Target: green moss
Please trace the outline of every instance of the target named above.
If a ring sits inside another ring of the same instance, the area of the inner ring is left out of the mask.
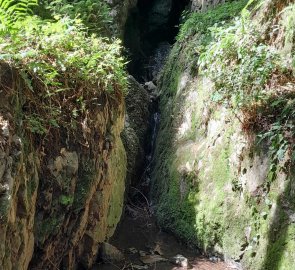
[[[33,178],[29,180],[27,186],[27,195],[28,199],[30,199],[36,190],[37,186],[36,179]]]
[[[183,196],[180,193],[180,185],[179,180],[181,176],[175,169],[172,173],[167,192],[164,192],[160,199],[159,203],[159,207],[157,210],[157,215],[160,226],[164,227],[177,235],[182,239],[187,241],[193,244],[196,242],[196,233],[194,227],[194,218],[195,214],[194,203],[194,194],[193,190],[189,191],[188,193]],[[195,185],[192,189],[196,189]]]
[[[39,244],[43,244],[46,239],[50,236],[55,234],[59,231],[61,224],[62,226],[63,218],[64,218],[63,215],[59,215],[58,217],[52,216],[49,217],[41,220],[40,218],[35,219],[36,240],[37,240]]]
[[[62,195],[59,197],[59,201],[62,205],[67,206],[68,206],[72,205],[74,198],[73,196],[69,195]]]
[[[115,168],[111,175],[108,176],[113,182],[112,190],[107,218],[108,229],[108,237],[112,236],[115,230],[117,224],[121,218],[124,200],[125,185],[126,171],[126,167],[127,159],[125,150],[123,144],[121,140],[119,140],[116,147],[111,156],[108,163],[110,168]]]
[[[217,24],[224,23],[224,21],[228,21],[232,19],[239,14],[244,7],[245,7],[249,0],[243,0],[241,1],[231,1],[231,2],[219,5],[203,13],[197,12],[190,14],[189,16],[181,26],[180,31],[177,38],[178,41],[185,41],[186,38],[189,38],[195,35],[199,35],[201,41],[200,44],[204,45],[208,44],[211,39],[210,32],[207,30],[211,27]]]
[[[176,45],[172,48],[172,49],[164,69],[163,70],[161,74],[161,77],[160,82],[166,82],[160,86],[163,90],[164,98],[162,101],[162,103],[167,101],[167,97],[168,98],[174,95],[177,91],[179,84],[180,76],[183,69],[183,68],[179,63],[178,53],[180,48]]]
[[[9,196],[10,198],[9,194],[4,194],[3,196],[3,193],[0,199],[0,221],[5,221],[8,217],[8,212],[10,205]]]
[[[197,74],[195,65],[198,58],[198,53],[205,49],[201,45],[209,41],[205,36],[203,42],[200,38],[207,30],[203,29],[196,34],[193,29],[183,29],[185,35],[179,39],[174,47],[162,74],[159,85],[162,94],[161,103],[162,120],[157,142],[156,155],[157,159],[153,179],[152,193],[158,204],[157,215],[160,225],[174,233],[179,237],[209,252],[220,252],[235,260],[242,261],[246,268],[259,270],[272,269],[290,269],[289,265],[294,265],[294,258],[289,255],[295,243],[291,236],[295,227],[287,220],[281,205],[276,212],[274,207],[283,199],[290,204],[290,209],[294,211],[294,194],[289,183],[282,193],[282,183],[276,179],[271,184],[269,192],[265,188],[263,176],[257,173],[258,168],[252,169],[254,157],[264,161],[267,149],[265,144],[257,149],[252,147],[248,149],[247,140],[241,136],[243,132],[240,122],[230,108],[214,102],[212,94],[214,90],[214,85],[203,77]],[[185,135],[180,138],[178,131],[182,124],[183,115],[190,115],[190,129],[185,131]],[[190,81],[179,94],[179,83],[182,77],[187,74],[191,76]],[[255,191],[249,189],[256,186],[255,177],[259,178],[259,185]],[[190,17],[212,16],[213,11],[210,15],[197,14]],[[278,224],[284,225],[275,227],[275,220],[279,220]],[[196,102],[188,99],[192,96],[196,97]],[[294,181],[294,176],[289,176],[290,182]],[[271,268],[271,262],[275,263],[276,268]],[[271,238],[272,233],[277,235],[275,239]],[[191,19],[190,23],[197,23]],[[238,81],[239,77],[233,78]],[[191,95],[193,91],[197,94]],[[185,187],[183,193],[183,182]],[[222,76],[218,79],[223,80]]]
[[[94,180],[95,174],[94,166],[89,160],[88,163],[83,163],[80,169],[80,167],[79,167],[77,184],[76,186],[73,203],[73,207],[74,211],[78,211],[82,208],[84,207],[87,196],[92,184]]]

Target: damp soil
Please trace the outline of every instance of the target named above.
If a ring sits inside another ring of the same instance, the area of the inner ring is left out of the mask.
[[[148,270],[181,270],[185,269],[200,270],[232,270],[237,268],[215,258],[207,258],[194,249],[187,246],[170,234],[161,230],[157,225],[155,219],[148,209],[141,209],[127,205],[126,208],[124,217],[119,225],[117,230],[110,243],[119,249],[125,255],[125,260],[119,263],[99,264],[92,270],[113,270],[124,269],[129,270],[140,269],[141,266]],[[171,259],[177,255],[181,255],[188,259],[188,266],[184,267],[174,264]],[[160,257],[167,260],[148,264],[143,263],[141,259],[145,257],[156,258]]]

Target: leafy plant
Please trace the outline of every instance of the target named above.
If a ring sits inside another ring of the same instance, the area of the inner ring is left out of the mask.
[[[71,205],[73,203],[74,199],[74,197],[70,195],[61,195],[59,199],[60,203],[65,206]]]
[[[112,18],[110,15],[110,8],[106,2],[102,0],[89,0],[85,1],[77,0],[72,1],[68,0],[56,0],[52,1],[45,1],[45,6],[55,18],[68,16],[72,19],[80,18],[87,27],[89,31],[101,34],[108,33],[112,27]]]
[[[204,13],[196,12],[192,13],[188,16],[185,12],[183,15],[183,18],[185,21],[181,26],[177,39],[179,41],[183,41],[187,38],[189,38],[195,35],[201,36],[205,43],[211,40],[211,34],[208,28],[213,26],[217,24],[221,25],[237,16],[249,1],[245,0],[241,0],[239,1],[234,1],[230,3],[226,3],[210,9]]]
[[[264,96],[263,88],[277,66],[276,63],[278,57],[272,48],[259,42],[259,34],[252,30],[250,21],[246,22],[242,20],[236,20],[234,25],[225,28],[221,27],[213,27],[210,29],[214,37],[214,41],[207,47],[206,52],[201,55],[199,61],[200,65],[215,83],[216,88],[215,97],[215,101],[223,101],[227,104],[236,108],[241,109],[245,106],[251,106]],[[246,35],[246,28],[251,32]]]
[[[111,40],[107,38],[87,34],[85,25],[78,19],[73,20],[67,17],[61,18],[56,21],[45,21],[35,16],[25,18],[22,22],[18,22],[12,35],[0,35],[1,50],[0,57],[1,61],[7,63],[16,70],[20,80],[26,85],[23,91],[29,105],[24,105],[25,121],[26,126],[30,131],[43,136],[47,134],[50,129],[55,129],[59,127],[78,127],[80,118],[85,116],[90,107],[98,103],[97,98],[104,92],[118,98],[127,89],[127,79],[124,60],[121,54],[121,45],[119,40],[115,39]]]
[[[0,30],[3,31],[7,30],[7,28],[9,28],[13,27],[13,24],[17,21],[23,20],[26,16],[31,15],[32,15],[33,11],[32,9],[36,6],[38,5],[38,0],[20,0],[16,1],[12,0],[0,0]]]
[[[294,79],[289,66],[286,66],[284,61],[276,48],[270,45],[263,39],[258,27],[251,22],[250,16],[249,12],[244,11],[242,17],[235,20],[232,24],[225,27],[221,26],[215,26],[210,28],[213,38],[212,42],[208,45],[199,59],[199,64],[203,73],[210,77],[214,83],[215,89],[212,95],[212,102],[221,103],[229,108],[234,110],[242,123],[243,127],[246,132],[255,132],[260,139],[268,142],[271,162],[267,184],[268,188],[271,182],[275,179],[279,168],[286,157],[292,162],[289,157],[292,156],[295,133],[295,125],[294,121],[295,113],[294,104],[295,100],[294,91]],[[291,163],[285,162],[286,166]],[[292,32],[289,28],[289,33]]]

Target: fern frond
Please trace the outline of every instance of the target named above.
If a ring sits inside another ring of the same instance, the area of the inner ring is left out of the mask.
[[[37,6],[38,4],[38,0],[0,0],[0,19],[1,29],[4,29],[8,27],[12,27],[14,22],[24,19],[27,16],[33,14],[33,8]]]

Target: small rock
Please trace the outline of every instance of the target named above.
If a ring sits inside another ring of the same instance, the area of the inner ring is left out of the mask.
[[[152,251],[153,254],[163,255],[160,245],[159,246],[158,242]]]
[[[105,242],[101,244],[100,251],[100,256],[104,263],[113,262],[117,262],[122,261],[124,260],[124,256],[122,252],[120,251],[115,247],[108,243]]]
[[[139,253],[140,256],[146,256],[148,254],[144,251],[140,250]]]
[[[216,263],[220,260],[218,259],[220,258],[213,256],[209,258],[210,261]]]
[[[182,267],[187,267],[188,265],[188,259],[186,258],[182,255],[179,254],[177,255],[171,259],[171,261],[172,263]]]
[[[3,186],[0,182],[0,194],[2,194],[6,193],[9,189],[9,188],[8,184],[4,184]]]
[[[8,138],[10,134],[9,131],[9,125],[8,121],[4,120],[3,119],[1,116],[0,121],[0,125],[2,132],[2,134],[3,136]]]
[[[144,84],[145,89],[146,89],[150,92],[154,92],[152,91],[156,90],[157,86],[156,88],[155,84],[151,81],[147,82]]]

